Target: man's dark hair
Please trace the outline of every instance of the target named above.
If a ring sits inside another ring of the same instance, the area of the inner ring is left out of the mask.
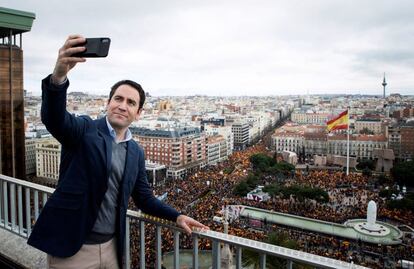
[[[123,80],[116,82],[111,88],[111,90],[109,96],[109,102],[117,89],[122,85],[128,85],[132,87],[138,91],[140,97],[139,108],[140,109],[142,109],[146,98],[145,93],[140,84],[137,83],[131,80]]]

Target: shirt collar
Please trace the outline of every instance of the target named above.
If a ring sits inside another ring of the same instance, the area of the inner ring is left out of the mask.
[[[132,139],[132,134],[128,127],[127,132],[126,130],[125,136],[123,140],[116,142],[116,133],[114,129],[109,122],[107,117],[105,117],[109,133],[116,143],[126,142]]]

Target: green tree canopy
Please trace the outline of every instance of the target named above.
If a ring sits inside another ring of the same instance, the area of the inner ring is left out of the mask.
[[[380,174],[377,178],[378,184],[382,185],[386,183],[389,183],[390,181],[390,179],[386,176],[384,174]]]
[[[387,199],[390,199],[393,194],[398,195],[398,190],[397,190],[393,188],[389,189],[384,189],[379,192],[379,196]]]
[[[263,191],[269,193],[273,197],[277,196],[281,196],[285,199],[288,199],[292,195],[301,201],[303,201],[306,199],[312,199],[317,201],[323,203],[329,202],[329,197],[328,193],[324,190],[320,188],[313,188],[309,186],[303,185],[281,186],[277,184],[272,184],[264,187]]]
[[[275,159],[272,158],[263,153],[260,153],[252,155],[251,154],[250,159],[249,159],[253,166],[253,168],[261,171],[264,172],[268,171],[268,168],[274,166],[276,163]]]
[[[250,189],[253,189],[258,185],[259,179],[256,175],[249,173],[249,174],[245,180]]]
[[[248,192],[250,192],[251,188],[250,190],[249,186],[246,181],[243,181],[241,182],[235,186],[233,190],[233,194],[240,196],[246,196]]]
[[[372,175],[372,171],[367,167],[365,167],[362,172],[363,175],[367,177],[370,177]]]
[[[268,236],[265,241],[266,243],[283,247],[293,249],[298,249],[298,242],[289,238],[289,234],[286,232],[271,232]],[[255,269],[260,268],[260,256],[255,252],[251,250],[245,249],[243,252],[243,266],[247,267],[249,266]],[[272,269],[287,268],[287,260],[273,256],[268,255],[266,259],[266,268]],[[293,268],[298,269],[310,268],[312,267],[298,264],[294,264]]]
[[[414,161],[410,161],[406,162],[402,162],[396,163],[392,169],[391,168],[391,172],[396,182],[397,181],[400,185],[413,186],[414,186]]]
[[[265,172],[274,174],[281,173],[288,173],[295,169],[295,166],[286,162],[281,162],[277,163],[275,159],[266,155],[262,153],[258,153],[251,156],[250,157],[250,161],[253,165],[253,169],[260,172]]]
[[[367,159],[363,159],[359,161],[356,167],[357,169],[362,170],[366,168],[371,169],[369,170],[373,170],[375,167],[375,161],[373,160]]]
[[[386,204],[388,208],[392,209],[409,210],[413,212],[409,213],[406,214],[412,214],[414,211],[414,194],[410,193],[412,194],[407,194],[403,199],[399,200],[388,200]]]

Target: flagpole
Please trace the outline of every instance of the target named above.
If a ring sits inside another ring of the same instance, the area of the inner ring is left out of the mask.
[[[347,151],[346,168],[346,174],[348,177],[349,173],[349,154],[350,140],[349,142],[350,138],[350,133],[349,124],[350,126],[349,117],[349,112],[350,108],[348,105],[348,110],[347,115],[348,119],[347,126]]]

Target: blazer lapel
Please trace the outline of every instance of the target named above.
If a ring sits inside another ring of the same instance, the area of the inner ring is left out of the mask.
[[[138,170],[138,164],[139,158],[137,149],[133,146],[135,146],[133,141],[129,141],[128,140],[127,145],[126,163],[123,177],[123,186],[124,188],[129,186],[129,191],[131,190],[132,186],[135,182],[137,176]]]
[[[101,132],[105,142],[106,152],[106,163],[107,175],[109,176],[110,171],[111,167],[112,147],[112,142],[113,138],[110,136],[107,124],[106,123],[106,117],[103,118],[98,120],[97,124],[100,131]]]

